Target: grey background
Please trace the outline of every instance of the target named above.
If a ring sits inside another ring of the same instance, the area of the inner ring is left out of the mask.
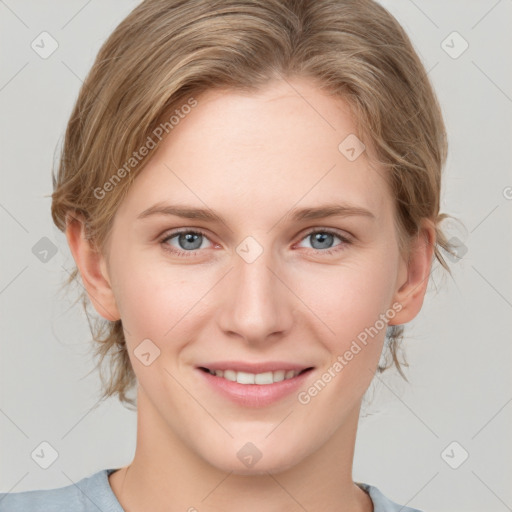
[[[462,241],[467,252],[452,266],[454,280],[435,270],[422,312],[406,331],[409,385],[392,372],[374,379],[361,418],[354,462],[354,480],[373,484],[397,502],[429,511],[512,511],[512,437],[505,434],[512,417],[511,337],[512,283],[511,274],[512,233],[511,116],[512,112],[511,37],[512,0],[389,0],[382,3],[397,17],[413,40],[439,96],[449,135],[449,159],[445,170],[442,210],[462,220],[467,230],[452,225],[448,233]],[[75,296],[59,290],[73,263],[64,235],[53,225],[50,214],[51,172],[77,92],[100,46],[118,23],[140,2],[131,0],[47,1],[0,0],[0,47],[1,165],[0,214],[1,235],[0,288],[1,325],[0,386],[0,492],[65,486],[103,468],[119,467],[131,461],[135,450],[136,415],[112,399],[98,405],[99,377],[93,369],[89,328],[80,306],[70,307]],[[42,469],[30,455],[45,440],[58,452],[58,459],[47,469]],[[44,60],[30,46],[42,31],[48,31],[60,46]],[[34,254],[45,236],[58,248],[56,253],[44,263]],[[456,59],[446,53],[447,43],[455,53],[462,48],[460,39],[446,38],[456,30],[470,46]],[[456,470],[449,466],[459,464],[465,451],[470,455]]]

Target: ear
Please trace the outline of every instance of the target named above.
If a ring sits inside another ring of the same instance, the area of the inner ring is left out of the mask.
[[[397,289],[394,296],[393,303],[397,303],[401,305],[401,310],[387,323],[390,325],[397,325],[404,324],[414,319],[421,309],[428,284],[431,269],[436,237],[435,225],[432,221],[425,219],[416,237],[410,241],[410,249],[407,262],[404,258],[400,264],[399,278],[397,282]]]
[[[84,218],[78,215],[69,213],[66,216],[66,236],[69,246],[90,300],[98,314],[109,321],[115,321],[121,319],[117,306],[107,271],[107,267],[105,259],[101,253],[86,236]]]

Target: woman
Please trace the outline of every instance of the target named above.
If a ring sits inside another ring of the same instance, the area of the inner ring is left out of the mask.
[[[72,278],[81,278],[89,300],[105,322],[93,327],[100,357],[112,356],[113,370],[104,392],[138,408],[137,453],[126,467],[106,469],[65,488],[3,495],[0,509],[138,510],[413,511],[392,501],[376,487],[352,480],[352,465],[361,401],[378,367],[383,348],[400,370],[396,352],[403,326],[420,312],[434,258],[448,269],[439,249],[451,250],[439,224],[445,216],[439,213],[441,173],[448,147],[440,108],[422,65],[402,27],[384,8],[371,0],[269,0],[265,1],[145,0],[114,31],[100,51],[80,93],[67,128],[59,171],[54,180],[52,215],[57,226],[64,231],[77,266]],[[136,387],[136,402],[127,394]]]

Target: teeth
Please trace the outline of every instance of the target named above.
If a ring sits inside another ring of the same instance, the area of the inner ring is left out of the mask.
[[[256,374],[246,372],[227,369],[228,370],[208,370],[209,373],[218,377],[224,378],[230,381],[242,384],[254,384],[265,385],[278,382],[292,378],[298,375],[301,371],[288,370],[290,371],[281,370]]]

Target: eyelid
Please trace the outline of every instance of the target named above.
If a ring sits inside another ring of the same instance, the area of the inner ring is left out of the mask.
[[[344,230],[340,230],[336,228],[324,227],[320,226],[316,226],[308,229],[302,236],[301,240],[312,233],[321,232],[332,234],[338,236],[339,238],[348,242],[352,242],[354,240],[354,236]]]

